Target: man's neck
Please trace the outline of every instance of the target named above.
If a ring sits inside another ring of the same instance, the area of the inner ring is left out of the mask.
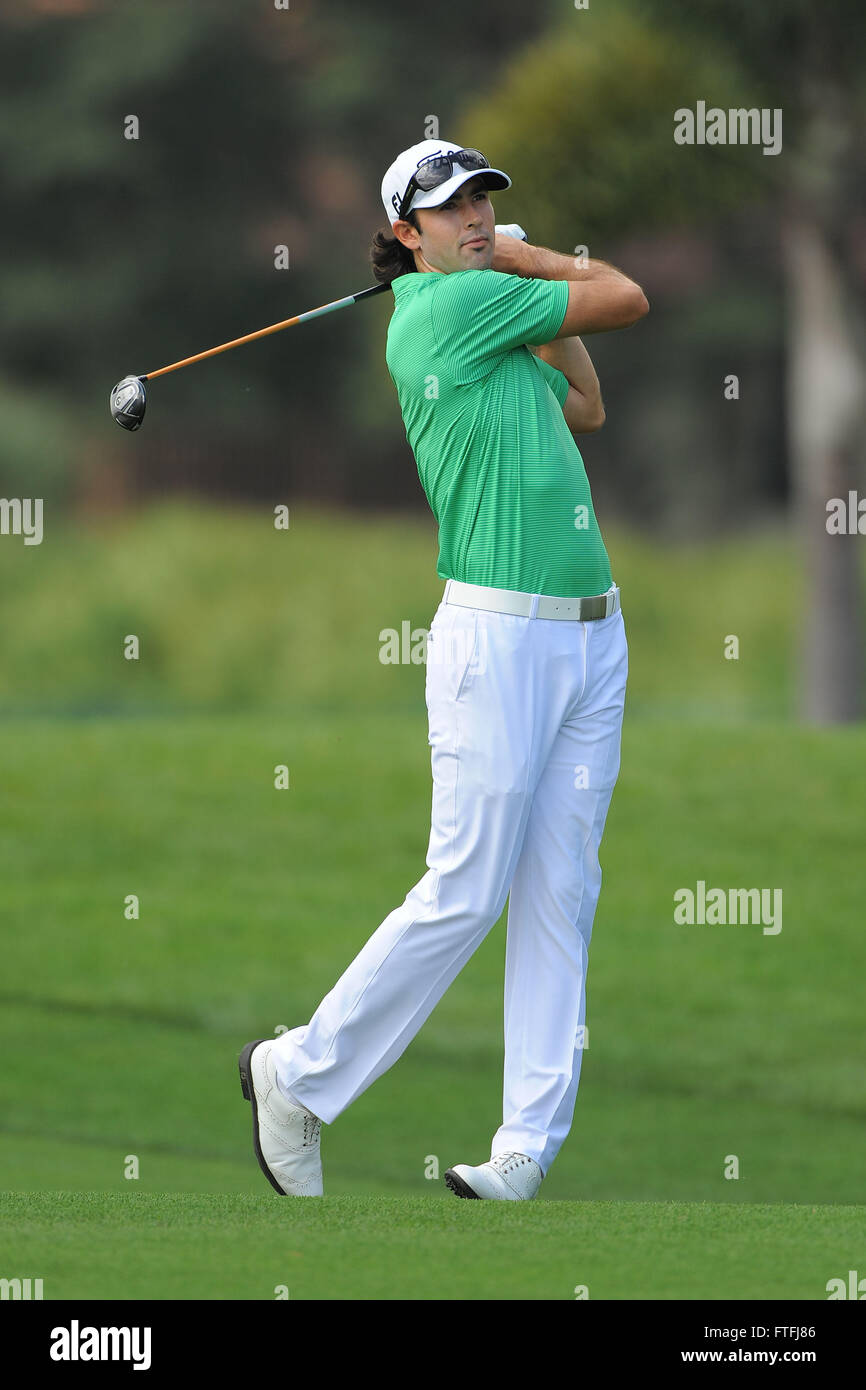
[[[416,270],[422,273],[430,272],[437,273],[445,273],[438,268],[429,264],[419,252],[415,250],[414,255]]]

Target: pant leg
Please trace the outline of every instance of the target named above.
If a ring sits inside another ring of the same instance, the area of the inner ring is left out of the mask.
[[[434,618],[429,639],[426,682],[433,791],[427,872],[372,935],[306,1024],[282,1034],[274,1044],[278,1084],[328,1124],[396,1061],[502,913],[522,842],[535,778],[532,706],[536,686],[529,657],[532,622],[508,616],[442,604]]]
[[[588,952],[601,879],[598,851],[620,762],[620,739],[628,660],[623,618],[620,611],[609,618],[585,624],[585,664],[576,699],[560,729],[536,790],[510,892],[505,969],[505,1057],[502,1125],[492,1140],[491,1155],[511,1150],[528,1154],[547,1172],[571,1128],[583,1053]]]

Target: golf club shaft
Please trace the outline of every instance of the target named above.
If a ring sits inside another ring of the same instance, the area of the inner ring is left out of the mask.
[[[176,362],[140,377],[141,381],[148,381],[196,362],[216,355],[241,345],[348,306],[366,297],[380,293],[390,288],[390,284],[378,284],[270,326]]]

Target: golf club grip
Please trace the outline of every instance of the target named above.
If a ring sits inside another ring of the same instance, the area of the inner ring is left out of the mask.
[[[353,297],[356,301],[366,297],[381,293],[392,288],[391,282],[386,282],[377,284],[356,293]]]
[[[149,381],[183,367],[208,358],[298,324],[324,315],[355,303],[359,300],[382,292],[391,288],[390,284],[382,283],[368,288],[249,334],[183,359],[140,377],[141,381]]]

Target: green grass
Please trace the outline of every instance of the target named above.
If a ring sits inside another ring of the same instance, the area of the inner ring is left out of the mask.
[[[380,663],[380,633],[385,629],[428,629],[445,584],[435,573],[438,550],[435,523],[422,517],[292,508],[288,531],[276,531],[268,508],[226,510],[198,502],[173,502],[120,518],[76,524],[48,515],[43,545],[31,548],[10,537],[0,547],[0,714],[284,710],[287,706],[376,710],[418,708],[420,668]],[[631,654],[631,713],[730,721],[786,718],[794,712],[802,581],[795,539],[782,530],[709,544],[662,548],[612,525],[604,529],[615,579],[621,586]],[[140,660],[123,659],[123,640],[131,633],[140,639]],[[726,661],[723,646],[729,634],[739,637],[740,658]]]
[[[288,1300],[574,1300],[578,1292],[592,1300],[667,1299],[826,1300],[826,1281],[863,1266],[866,1247],[866,1207],[612,1202],[501,1204],[426,1197],[286,1199],[274,1197],[119,1194],[0,1195],[7,1266],[44,1280],[44,1298],[150,1300],[217,1299]]]
[[[260,1177],[252,1161],[234,1062],[242,1042],[305,1021],[361,945],[422,874],[429,821],[429,757],[423,717],[324,715],[298,722],[236,716],[170,720],[18,721],[5,753],[7,794],[0,809],[0,861],[6,934],[1,1037],[7,1056],[24,1056],[0,1075],[2,1187],[125,1188],[123,1158],[138,1153],[144,1190],[256,1191]],[[574,1129],[544,1187],[556,1199],[857,1202],[866,1158],[859,988],[866,962],[862,923],[863,800],[857,772],[866,751],[866,730],[807,731],[782,727],[725,730],[635,721],[626,726],[622,769],[602,851],[605,879],[592,944],[588,1010],[589,1034]],[[484,1156],[499,1118],[504,918],[489,935],[397,1064],[324,1132],[328,1195],[425,1191],[425,1156],[436,1154],[442,1167]],[[673,892],[697,881],[783,888],[783,931],[768,937],[757,927],[678,926],[673,922]],[[291,790],[273,790],[272,767],[283,760],[290,766]],[[727,1154],[740,1157],[739,1181],[722,1177]],[[138,893],[141,918],[125,920],[124,900]]]
[[[621,772],[602,848],[604,881],[590,955],[587,1047],[573,1128],[536,1201],[518,1209],[456,1201],[424,1173],[486,1158],[501,1116],[504,919],[496,925],[397,1064],[322,1133],[326,1198],[309,1204],[279,1203],[256,1168],[235,1062],[244,1041],[305,1022],[363,943],[423,873],[431,802],[422,666],[383,667],[376,654],[382,626],[428,625],[440,593],[432,531],[419,523],[299,512],[286,536],[268,533],[266,518],[170,508],[111,526],[62,528],[19,556],[0,547],[0,709],[4,710],[0,826],[3,949],[0,1096],[1,1275],[50,1276],[49,1296],[114,1296],[123,1269],[122,1297],[272,1297],[274,1283],[288,1283],[293,1297],[572,1297],[575,1283],[590,1283],[591,1298],[823,1297],[827,1279],[865,1265],[862,1208],[866,1145],[862,1028],[866,726],[813,730],[791,725],[792,556],[783,537],[662,555],[630,537],[609,540],[624,598],[631,664]],[[673,893],[701,879],[711,886],[782,888],[783,929],[675,925]],[[681,613],[658,602],[667,574],[682,587]],[[124,663],[120,643],[130,631],[142,636],[142,661]],[[740,662],[721,659],[728,632],[741,635]],[[274,790],[274,766],[289,766],[290,790]],[[128,894],[140,897],[138,920],[123,915]],[[128,1155],[138,1158],[138,1179],[123,1176]],[[724,1177],[730,1154],[740,1162],[737,1180]]]

